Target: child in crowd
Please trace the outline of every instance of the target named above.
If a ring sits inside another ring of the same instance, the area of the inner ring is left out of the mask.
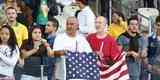
[[[59,24],[57,20],[54,18],[49,18],[45,29],[46,37],[47,41],[52,49],[56,35],[56,33],[58,29]],[[53,80],[54,76],[53,74],[55,65],[54,65],[56,60],[59,58],[53,57],[48,57],[48,80]],[[52,56],[54,55],[49,55]]]

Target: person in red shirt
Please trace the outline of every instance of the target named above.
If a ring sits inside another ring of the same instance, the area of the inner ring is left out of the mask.
[[[95,21],[96,27],[96,33],[91,34],[87,36],[87,39],[93,51],[98,55],[100,60],[99,60],[98,64],[100,68],[100,70],[102,70],[108,68],[113,64],[118,60],[118,56],[119,57],[121,52],[117,44],[115,39],[108,34],[106,34],[107,27],[107,23],[106,19],[102,16],[98,16],[96,19],[96,23]]]

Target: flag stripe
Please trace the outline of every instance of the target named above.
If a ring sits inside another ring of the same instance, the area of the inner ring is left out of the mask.
[[[126,63],[124,62],[121,64],[116,68],[110,72],[109,72],[102,74],[100,73],[102,78],[108,77],[111,76],[115,73],[119,72],[121,69],[121,67]]]
[[[122,71],[119,77],[120,78],[124,76],[124,75],[128,75],[128,67],[126,70]],[[127,67],[127,66],[126,65],[126,67]]]
[[[100,73],[101,79],[99,80],[115,80],[113,79],[120,80],[128,80],[129,79],[128,68],[125,60],[125,56],[123,52],[121,56],[120,55],[118,61],[113,65],[107,69],[105,71],[103,67],[103,69],[101,69]]]
[[[125,78],[129,79],[129,77],[128,70],[124,70],[126,71],[121,72],[120,77],[117,79],[122,80],[127,80]]]
[[[129,78],[128,70],[127,72],[126,70],[126,75],[123,76],[118,79],[119,80],[128,80]]]
[[[115,73],[116,75],[117,76],[113,78],[117,78],[121,75],[120,74],[116,74],[126,70],[128,68],[126,66],[122,66],[120,67],[114,71],[113,71],[109,73],[104,74],[106,75],[101,75],[101,78],[112,77],[110,76],[115,76]]]
[[[106,71],[107,70],[108,71],[108,70],[111,70],[111,71],[114,70],[116,66],[117,66],[121,64],[121,60],[123,60],[123,56],[120,56],[119,58],[117,58],[118,60],[117,60],[118,62],[115,63],[114,65],[112,65],[113,67],[110,69],[108,67],[101,67],[100,69],[101,69],[101,71]],[[108,70],[107,69],[108,69]],[[110,72],[110,71],[109,72]]]
[[[121,73],[122,72],[126,70],[125,66],[123,67],[122,68],[122,69],[115,73],[103,79],[111,80],[118,79]]]
[[[110,72],[114,70],[118,67],[125,61],[125,57],[122,58],[117,62],[109,68],[104,71],[101,72],[102,75]]]

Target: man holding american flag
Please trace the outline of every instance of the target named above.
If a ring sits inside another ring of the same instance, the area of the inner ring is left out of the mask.
[[[77,60],[77,58],[81,58],[82,57],[74,56],[75,55],[73,54],[79,55],[75,53],[78,52],[84,52],[88,53],[92,52],[92,50],[89,44],[83,35],[81,35],[78,33],[78,29],[79,25],[78,20],[74,17],[68,17],[66,24],[66,31],[64,33],[60,34],[59,34],[56,36],[53,49],[55,53],[56,55],[56,53],[61,54],[66,54],[66,56],[61,56],[59,61],[56,66],[57,67],[55,72],[55,76],[56,80],[64,80],[74,79],[74,80],[81,79],[81,77],[74,77],[79,75],[78,73],[83,71],[79,71],[83,68],[84,64],[82,67],[80,67],[77,65],[81,65],[82,60]],[[69,53],[74,53],[72,54],[71,54],[71,58],[68,52],[67,54],[66,51],[66,50],[71,52]],[[76,70],[80,70],[76,73],[72,72],[75,71]],[[67,75],[69,74],[67,73],[70,71],[70,73],[73,73],[72,74]],[[72,76],[68,79],[68,76],[69,76],[71,75]],[[72,68],[71,70],[67,70],[69,69],[67,68]],[[85,69],[83,70],[89,69],[85,67]],[[85,60],[85,64],[86,62],[87,61],[89,60]],[[73,64],[71,63],[74,63],[75,60],[75,65]],[[85,57],[83,60],[83,62],[85,58],[86,59]],[[84,56],[86,57],[85,54]],[[67,65],[65,64],[68,63]],[[65,67],[68,66],[70,67]],[[77,69],[76,66],[78,67]],[[84,78],[87,79],[89,78]],[[92,80],[94,79],[89,79]],[[71,66],[73,65],[73,67]],[[70,60],[71,59],[71,62]],[[67,76],[67,79],[66,78]]]
[[[127,80],[129,79],[128,70],[127,66],[125,62],[125,55],[124,57],[120,50],[117,44],[115,39],[110,36],[111,35],[106,34],[107,26],[106,22],[107,23],[106,19],[102,16],[98,16],[96,19],[96,28],[97,32],[89,35],[87,38],[88,42],[89,42],[91,47],[94,52],[99,55],[99,59],[98,64],[100,68],[100,80]]]

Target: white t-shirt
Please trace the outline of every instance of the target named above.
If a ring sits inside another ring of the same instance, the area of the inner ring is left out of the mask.
[[[89,52],[87,53],[92,52],[92,50],[90,46],[85,37],[77,33],[76,36],[77,37],[72,38],[74,37],[69,37],[66,33],[62,33],[62,34],[57,35],[56,39],[55,37],[54,48],[53,46],[54,51],[63,50],[68,50],[73,52],[77,52],[75,51],[80,52]]]
[[[65,6],[72,5],[70,4],[75,3],[75,0],[56,0],[57,3],[60,3]]]
[[[96,17],[92,11],[89,6],[86,6],[85,8],[81,10],[78,14],[79,27],[79,31],[82,33],[95,33],[96,32],[95,25],[95,21]]]
[[[54,51],[63,50],[68,50],[74,52],[88,52],[86,53],[92,52],[92,50],[89,44],[85,38],[86,37],[84,37],[81,35],[77,33],[76,36],[77,37],[72,38],[74,37],[70,37],[65,33],[60,33],[62,34],[58,34],[55,39],[54,46],[53,44],[53,49]],[[61,61],[56,64],[55,78],[62,80],[66,80],[66,67],[65,67],[66,65],[65,60],[65,56],[61,56]],[[59,75],[60,74],[62,75]]]
[[[0,74],[8,76],[13,76],[14,74],[13,75],[14,68],[19,58],[20,53],[19,50],[18,45],[15,50],[13,52],[11,57],[10,53],[11,55],[11,48],[9,46],[5,45],[0,45]]]

